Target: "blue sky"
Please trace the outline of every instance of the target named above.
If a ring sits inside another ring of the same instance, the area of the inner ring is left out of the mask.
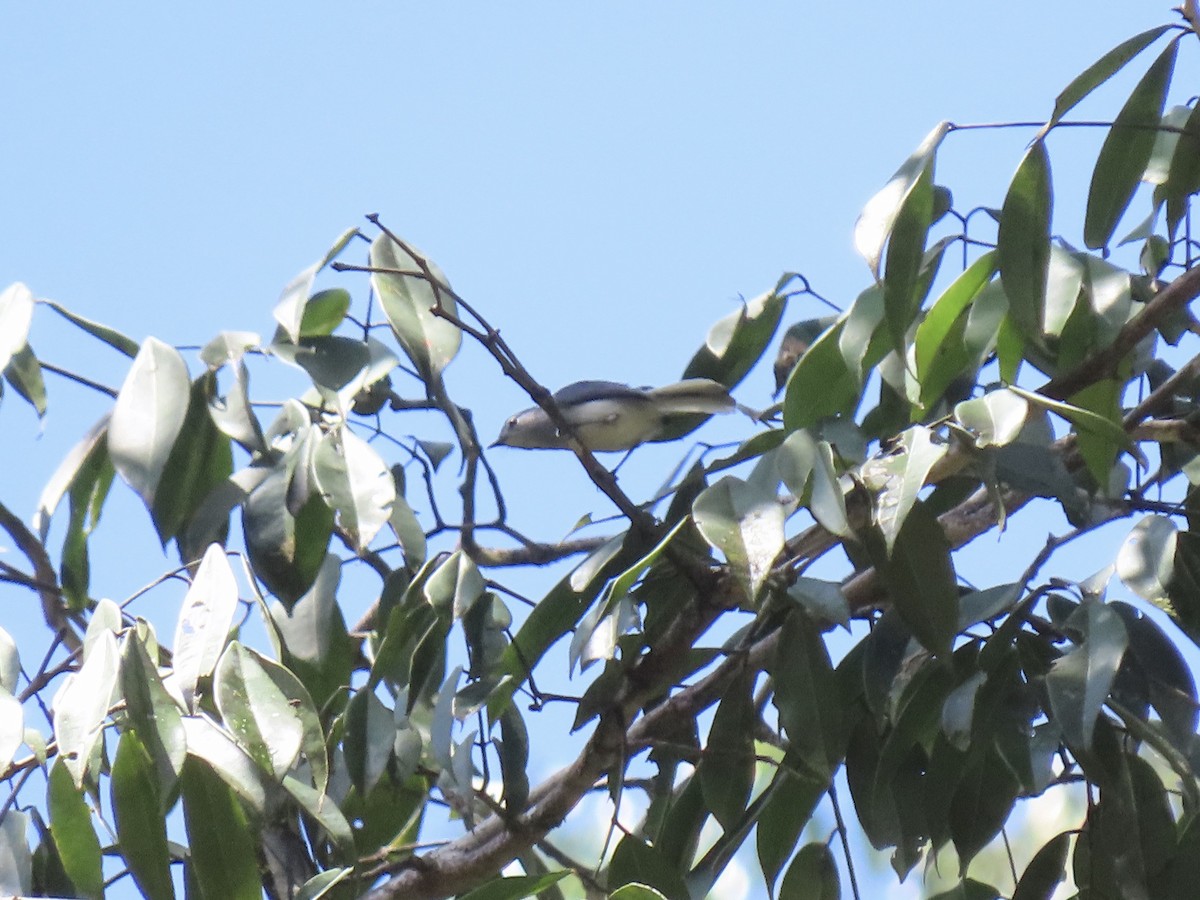
[[[222,328],[271,332],[270,311],[286,281],[321,255],[334,236],[372,212],[436,259],[459,291],[498,327],[535,376],[552,388],[585,377],[658,384],[675,379],[713,322],[790,270],[802,272],[826,297],[848,303],[870,278],[851,246],[852,223],[863,205],[937,121],[973,122],[1044,118],[1068,80],[1119,40],[1170,18],[1166,3],[1126,4],[1118,16],[1072,2],[870,3],[341,4],[84,5],[51,11],[37,4],[9,4],[0,20],[0,108],[6,136],[0,175],[0,288],[13,280],[139,338],[152,334],[179,344],[202,344]],[[27,516],[47,475],[101,407],[80,390],[51,380],[51,412],[42,426],[12,395],[0,407],[2,500]],[[495,456],[520,522],[547,539],[563,533],[583,512],[608,510],[567,455],[509,453]],[[1028,133],[954,134],[942,149],[939,173],[964,206],[999,201]],[[105,593],[121,597],[164,567],[136,502],[125,491],[110,514],[108,546],[122,562],[99,562]],[[469,346],[446,374],[452,391],[490,438],[508,413],[529,404],[478,349]],[[91,345],[67,339],[42,309],[32,340],[44,358],[119,385],[120,362]],[[621,472],[632,493],[652,491],[669,469],[672,451],[654,450]],[[1091,159],[1076,172],[1058,165],[1060,214],[1079,205]],[[743,386],[739,399],[753,407],[767,404],[771,383],[766,366]],[[1094,146],[1094,135],[1064,135],[1052,151]],[[149,551],[144,572],[119,554],[126,545]],[[1110,115],[1123,95],[1115,88],[1100,113]],[[789,319],[817,314],[818,307],[799,305]],[[348,281],[360,301],[366,284]]]

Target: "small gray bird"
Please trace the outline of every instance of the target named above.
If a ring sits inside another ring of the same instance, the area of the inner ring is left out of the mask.
[[[625,451],[662,436],[665,418],[679,414],[710,414],[730,412],[736,408],[735,402],[723,385],[709,379],[697,378],[682,381],[658,388],[636,388],[623,384],[604,381],[580,381],[567,386],[553,394],[553,399],[581,442],[592,452]],[[498,438],[492,445],[537,449],[564,449],[569,447],[568,436],[560,432],[543,409],[534,407],[513,415],[505,423]]]

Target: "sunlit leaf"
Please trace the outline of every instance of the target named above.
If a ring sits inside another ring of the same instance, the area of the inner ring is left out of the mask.
[[[997,239],[997,260],[1000,278],[1009,302],[1009,314],[1014,324],[1028,338],[1038,338],[1041,333],[1050,251],[1050,231],[1053,203],[1049,158],[1043,141],[1036,141],[1027,152],[1012,180],[1005,198]]]
[[[189,708],[195,703],[197,686],[201,679],[211,674],[227,641],[239,600],[237,585],[222,546],[213,543],[206,551],[182,604],[176,628],[173,649],[173,671]]]
[[[186,418],[191,385],[186,365],[177,350],[152,337],[146,340],[134,361],[116,399],[108,429],[108,448],[114,466],[123,479],[141,496],[149,507],[153,504],[156,490],[169,456]]]
[[[461,332],[454,324],[435,315],[432,311],[437,306],[451,315],[457,315],[457,304],[448,289],[448,281],[439,268],[426,258],[414,255],[399,245],[387,234],[381,234],[371,244],[370,265],[383,271],[372,273],[371,281],[388,320],[398,341],[426,382],[438,376],[456,354],[461,343]]]
[[[870,460],[861,470],[861,478],[868,488],[878,493],[875,502],[875,518],[885,538],[887,549],[891,552],[906,518],[933,468],[945,455],[948,449],[946,444],[933,442],[934,432],[923,426],[915,426],[903,432],[897,444],[898,453]]]
[[[783,548],[784,534],[784,510],[774,493],[758,490],[748,483],[727,475],[703,492],[693,503],[693,516],[697,527],[710,545],[724,554],[732,570],[741,582],[748,600],[752,602],[756,599],[775,559]]]
[[[245,750],[268,772],[279,778],[290,769],[300,750],[304,729],[289,699],[262,668],[256,655],[237,641],[231,643],[222,656],[214,675],[214,690],[216,702],[226,726]]]
[[[0,293],[0,370],[5,369],[14,355],[26,345],[35,303],[32,293],[25,284],[18,282],[10,285]]]
[[[1179,44],[1178,40],[1173,40],[1151,66],[1135,88],[1118,114],[1101,148],[1091,180],[1084,223],[1085,245],[1094,250],[1106,246],[1142,178],[1152,153]]]
[[[1007,445],[1016,439],[1024,425],[1028,414],[1028,402],[1010,391],[1002,389],[992,391],[980,398],[959,403],[954,410],[955,419],[973,435],[977,447],[1002,446]]]
[[[395,484],[391,471],[375,449],[348,429],[326,434],[317,445],[313,458],[313,469],[317,484],[328,506],[334,510],[339,528],[348,536],[355,549],[362,552],[388,520],[396,497]]]
[[[266,811],[267,795],[265,773],[245,751],[234,741],[233,737],[204,715],[183,717],[183,722],[189,755],[198,758],[211,767],[221,778],[247,805],[250,810],[260,815]]]
[[[133,629],[125,634],[122,651],[120,679],[129,726],[136,730],[140,743],[153,764],[159,796],[168,796],[175,788],[186,753],[186,741],[179,709],[163,685],[154,662],[150,657],[147,648]]]
[[[1097,601],[1086,601],[1072,617],[1084,630],[1083,643],[1055,661],[1045,680],[1054,719],[1061,727],[1068,742],[1081,749],[1090,748],[1097,717],[1107,698],[1128,641],[1126,630],[1119,616],[1104,604]]]
[[[45,415],[47,408],[46,390],[41,365],[31,347],[27,344],[14,353],[8,365],[4,370],[4,378],[22,398],[32,405],[40,419]]]
[[[50,828],[66,873],[78,891],[91,900],[99,900],[104,894],[101,847],[92,823],[92,815],[84,794],[79,790],[61,758],[49,769],[47,789],[47,804],[50,817]]]
[[[866,260],[873,274],[878,278],[884,246],[887,242],[905,201],[927,168],[941,142],[950,129],[950,123],[944,122],[936,126],[908,159],[896,172],[884,188],[869,200],[859,217],[854,230],[854,241],[856,249]]]
[[[0,893],[11,894],[14,898],[28,896],[31,890],[32,878],[32,857],[27,838],[30,816],[26,813],[16,809],[9,809],[0,821]]]
[[[1149,515],[1138,521],[1128,534],[1116,557],[1116,573],[1130,590],[1147,601],[1160,604],[1168,598],[1167,587],[1173,575],[1177,529],[1171,519],[1165,516]]]
[[[53,301],[43,301],[53,310],[86,333],[100,340],[132,359],[137,356],[139,349],[138,343],[134,340],[112,328],[93,321],[75,313]]]
[[[118,667],[118,652],[116,640],[111,631],[104,631],[99,636],[79,671],[68,676],[55,699],[54,731],[59,753],[78,787],[92,762],[117,687]]]

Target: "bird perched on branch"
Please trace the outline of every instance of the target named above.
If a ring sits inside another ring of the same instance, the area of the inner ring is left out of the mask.
[[[777,394],[783,389],[792,370],[799,360],[822,333],[836,322],[836,315],[803,320],[791,326],[784,335],[773,367]]]
[[[554,402],[580,442],[593,452],[625,451],[661,437],[668,417],[681,414],[710,414],[730,412],[736,408],[735,402],[724,386],[710,379],[696,378],[656,388],[636,388],[623,384],[605,381],[582,381],[566,386],[552,395]],[[569,435],[562,432],[542,408],[534,407],[511,416],[505,423],[498,438],[492,445],[537,449],[564,449],[569,447]]]

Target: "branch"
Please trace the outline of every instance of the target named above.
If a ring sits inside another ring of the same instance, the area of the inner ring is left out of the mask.
[[[44,620],[57,637],[72,651],[79,649],[83,643],[73,628],[54,569],[43,545],[29,530],[24,523],[0,502],[0,527],[7,531],[19,550],[28,558],[33,567],[36,580],[36,589],[41,601]]]

